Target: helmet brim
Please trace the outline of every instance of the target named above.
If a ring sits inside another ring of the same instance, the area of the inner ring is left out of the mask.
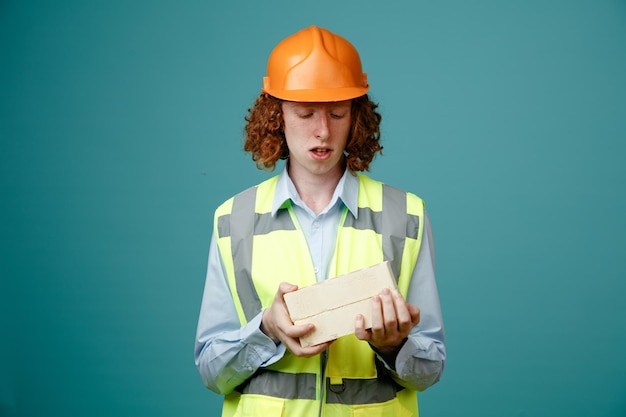
[[[304,90],[286,90],[262,89],[263,92],[282,100],[300,102],[333,102],[349,100],[363,96],[368,92],[369,86],[364,87],[354,87]]]

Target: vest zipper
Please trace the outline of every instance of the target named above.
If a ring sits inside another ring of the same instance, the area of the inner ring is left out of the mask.
[[[326,376],[325,378],[326,370],[326,366],[328,358],[328,350],[324,350],[320,355],[320,395],[318,417],[322,417],[323,413],[326,396]]]

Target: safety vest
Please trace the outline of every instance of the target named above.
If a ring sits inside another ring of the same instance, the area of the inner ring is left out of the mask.
[[[398,417],[418,416],[416,392],[397,384],[366,342],[349,335],[335,340],[326,352],[309,358],[299,358],[287,351],[282,359],[270,366],[260,369],[244,383],[225,397],[222,416],[227,417],[259,416],[272,417],[344,416],[349,417],[391,416]],[[271,212],[278,177],[276,176],[229,199],[216,210],[214,227],[217,232],[217,241],[236,309],[242,325],[270,306],[280,283],[286,281],[302,287],[316,283],[316,279],[306,240],[289,200],[272,217]],[[419,197],[358,174],[358,215],[354,216],[344,206],[329,272],[331,278],[387,260],[391,265],[401,293],[406,297],[422,239],[424,203]]]

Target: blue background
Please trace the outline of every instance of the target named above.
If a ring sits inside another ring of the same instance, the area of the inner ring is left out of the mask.
[[[371,176],[420,195],[427,201],[437,244],[438,278],[448,337],[449,361],[442,381],[419,396],[422,416],[626,416],[626,269],[624,259],[626,244],[626,1],[620,0],[343,2],[326,0],[309,3],[272,0],[262,2],[156,1],[0,1],[0,275],[0,416],[218,416],[222,398],[204,388],[193,363],[193,347],[214,208],[229,196],[267,177],[242,150],[243,115],[259,92],[268,52],[285,36],[314,23],[346,36],[358,49],[383,116],[384,155],[375,160]]]

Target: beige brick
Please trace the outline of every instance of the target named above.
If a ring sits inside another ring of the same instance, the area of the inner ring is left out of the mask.
[[[293,322],[297,325],[311,323],[315,324],[315,330],[300,339],[301,346],[305,347],[318,344],[354,333],[355,320],[356,314],[362,314],[365,319],[365,328],[371,328],[372,297],[378,294],[385,288],[396,289],[396,282],[389,263],[386,261],[372,266],[314,284],[284,295],[284,299]]]

